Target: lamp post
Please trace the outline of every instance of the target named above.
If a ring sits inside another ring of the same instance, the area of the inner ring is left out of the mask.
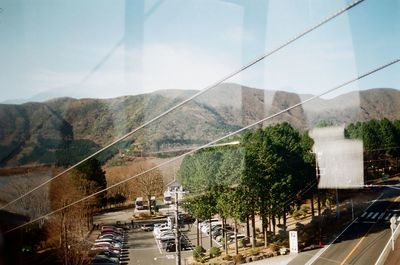
[[[185,193],[182,188],[182,185],[179,190],[176,190],[171,193],[174,193],[175,195],[175,207],[176,205],[175,214],[175,222],[176,230],[175,237],[176,253],[176,257],[175,255],[176,261],[176,265],[181,265],[181,237],[179,223],[179,194],[183,194]]]

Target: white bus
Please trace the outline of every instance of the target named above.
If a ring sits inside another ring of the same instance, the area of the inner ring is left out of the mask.
[[[165,191],[164,194],[164,204],[172,204],[172,196],[170,192],[169,191]]]
[[[142,210],[144,207],[143,202],[143,198],[141,197],[137,197],[135,201],[135,208],[138,210]]]
[[[151,196],[150,203],[151,206],[155,206],[156,204],[156,197],[155,196]]]

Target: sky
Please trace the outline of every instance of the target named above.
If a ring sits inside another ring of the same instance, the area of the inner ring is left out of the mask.
[[[149,0],[145,1],[115,0],[56,0],[0,0],[0,83],[1,89],[0,102],[40,101],[59,96],[105,98],[146,93],[163,89],[202,89],[257,57],[264,54],[329,16],[351,2],[342,0],[248,0]],[[230,80],[232,82],[267,90],[282,90],[303,94],[317,94],[378,66],[400,57],[400,0],[366,0],[359,5]],[[400,65],[395,65],[326,97],[331,97],[354,90],[385,87],[400,89]]]

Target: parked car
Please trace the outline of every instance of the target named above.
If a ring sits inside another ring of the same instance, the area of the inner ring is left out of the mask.
[[[120,236],[119,236],[112,234],[102,234],[98,236],[98,239],[106,238],[110,238],[118,241],[123,242],[124,238],[123,238]]]
[[[153,233],[156,237],[161,233],[165,231],[169,231],[172,229],[168,226],[163,226],[159,228],[155,228],[153,232]]]
[[[100,242],[105,242],[116,243],[123,244],[123,242],[116,240],[112,238],[99,238],[95,240],[95,243]]]
[[[105,256],[106,255],[96,255],[92,260],[92,264],[120,264],[120,263],[119,259]]]
[[[119,260],[121,253],[116,253],[109,250],[105,250],[99,249],[101,250],[93,250],[91,253],[93,256],[102,255],[112,258],[118,258]]]
[[[222,233],[221,235],[219,235],[214,239],[218,242],[221,242],[223,238],[223,237]],[[226,234],[227,238],[229,239],[231,235],[234,235],[234,232],[228,231]]]
[[[171,242],[167,244],[166,251],[169,252],[175,252],[176,250],[176,244],[175,242]],[[188,250],[192,249],[192,246],[185,241],[181,241],[181,250]]]
[[[161,246],[163,249],[166,249],[167,245],[172,242],[175,242],[176,239],[174,238],[166,238],[168,239],[164,239],[160,240]]]
[[[220,227],[217,228],[211,231],[211,234],[213,238],[216,238],[217,236],[222,235],[223,229]]]
[[[102,233],[104,231],[112,231],[117,233],[124,234],[124,229],[119,227],[113,226],[102,226],[101,229]]]
[[[178,218],[180,222],[180,223],[187,224],[193,223],[195,220],[190,214],[184,213],[180,213],[182,214],[179,214]]]
[[[160,234],[161,235],[156,236],[156,239],[160,240],[162,239],[171,238],[175,238],[175,233],[172,231],[165,231]]]
[[[122,244],[118,243],[108,242],[94,242],[93,246],[95,247],[98,246],[105,246],[110,247],[117,248],[121,249],[122,248]]]
[[[154,225],[152,224],[145,224],[143,225],[139,228],[143,231],[153,231],[154,229]]]
[[[240,240],[246,238],[246,235],[241,234],[237,234],[237,240]],[[235,234],[231,234],[233,235],[230,235],[229,240],[229,242],[234,242],[235,240]]]
[[[120,248],[116,248],[111,246],[102,245],[100,246],[92,246],[92,248],[90,250],[94,252],[95,251],[108,251],[119,255],[121,254],[121,250]]]

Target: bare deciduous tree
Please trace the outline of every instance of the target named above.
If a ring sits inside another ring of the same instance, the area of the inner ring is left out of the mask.
[[[137,180],[137,189],[140,195],[146,198],[147,198],[149,205],[149,210],[151,213],[152,208],[151,201],[151,197],[154,196],[161,196],[163,193],[164,188],[164,184],[162,176],[159,170],[154,170],[138,177]],[[155,166],[149,163],[145,163],[138,165],[139,172],[142,172],[152,167],[154,167]]]
[[[25,215],[32,219],[35,219],[40,216],[47,213],[50,208],[49,195],[49,191],[48,186],[45,186],[33,192],[28,196],[24,197],[19,200],[14,204],[12,204],[9,210]],[[0,192],[1,196],[4,201],[10,201],[23,195],[29,191],[50,178],[50,174],[42,173],[38,175],[36,174],[31,174],[15,176],[9,176],[13,180],[8,181],[7,185],[1,186]],[[43,225],[45,220],[40,220],[38,223],[40,229]]]

